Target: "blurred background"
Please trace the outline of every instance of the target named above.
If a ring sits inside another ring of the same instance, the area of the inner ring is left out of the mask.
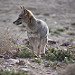
[[[48,25],[50,34],[49,35],[49,39],[51,39],[55,41],[59,41],[60,43],[61,44],[65,42],[69,42],[70,43],[75,44],[75,0],[0,0],[0,46],[2,45],[3,47],[5,43],[8,43],[8,41],[3,42],[5,41],[3,40],[8,40],[12,39],[12,40],[16,39],[17,40],[21,43],[21,41],[25,39],[26,37],[27,39],[27,34],[25,30],[25,27],[24,29],[22,24],[22,26],[17,26],[13,24],[13,21],[15,21],[20,13],[21,11],[20,6],[23,6],[31,11],[32,11],[32,12],[37,18],[45,21]],[[0,48],[2,48],[1,46]]]

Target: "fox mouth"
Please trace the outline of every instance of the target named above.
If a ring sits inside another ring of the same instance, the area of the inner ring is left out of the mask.
[[[18,25],[22,24],[23,23],[19,21],[19,22],[14,21],[13,24]]]

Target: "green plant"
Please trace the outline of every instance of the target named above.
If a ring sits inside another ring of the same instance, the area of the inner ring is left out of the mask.
[[[60,34],[60,32],[64,32],[65,30],[65,28],[61,28],[54,31],[55,34]]]
[[[2,62],[2,60],[0,60],[0,65]]]
[[[18,60],[20,61],[15,63],[19,65],[24,65],[26,63],[24,61],[20,60]]]
[[[75,34],[74,32],[69,32],[66,34],[74,36]]]
[[[5,70],[0,70],[0,75],[28,75],[28,74],[22,71],[18,71],[18,72]]]
[[[49,52],[49,53],[45,55],[45,58],[48,60],[49,59],[53,61],[56,60],[56,56],[54,54]]]
[[[30,51],[31,50],[27,47],[21,47],[22,50],[26,51]]]
[[[71,25],[75,26],[75,22],[73,23],[71,23]]]
[[[59,29],[57,29],[57,31],[64,32],[66,30],[63,28]]]
[[[30,51],[32,50],[27,47],[18,47],[17,50],[18,48],[18,52],[16,54],[17,57],[22,58],[30,58],[35,56],[35,54]]]
[[[63,27],[67,30],[70,28],[68,27]]]
[[[63,59],[64,63],[68,63],[69,62],[67,58],[65,57],[64,61]]]
[[[40,59],[32,59],[31,62],[41,63],[43,61]]]
[[[49,28],[49,33],[52,32],[51,28],[50,30]]]
[[[31,52],[21,52],[23,51],[20,52],[16,55],[20,58],[30,58],[35,56],[35,54]]]
[[[45,67],[48,67],[53,64],[49,61],[48,60],[45,64]]]
[[[67,58],[68,61],[75,60],[75,56],[69,51],[61,50],[57,50],[54,48],[49,48],[45,55],[41,58],[43,58],[47,60],[56,61],[66,61],[65,57],[66,58]]]
[[[36,15],[40,15],[40,13],[36,13]]]
[[[53,32],[56,34],[60,34],[60,32],[56,30]]]
[[[23,25],[22,23],[22,27],[25,27],[24,23]]]
[[[51,67],[49,66],[54,67],[58,65],[58,61],[52,62],[48,61],[45,63],[45,67]]]
[[[42,15],[46,16],[49,16],[49,13],[45,13]]]

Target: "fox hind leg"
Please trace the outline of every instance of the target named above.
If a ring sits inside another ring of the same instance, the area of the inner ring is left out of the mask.
[[[39,51],[41,51],[37,53],[44,54],[45,54],[45,50],[47,42],[47,37],[43,38],[41,41]]]
[[[39,58],[40,56],[40,54],[45,54],[45,49],[47,42],[47,37],[43,38],[40,42],[40,40],[36,38],[30,38],[29,41],[32,48],[32,52],[35,53]]]

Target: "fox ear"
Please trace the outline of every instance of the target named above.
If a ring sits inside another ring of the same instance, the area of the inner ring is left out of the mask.
[[[29,9],[28,11],[26,8],[22,8],[24,9],[24,13],[27,15],[30,15]]]
[[[22,9],[21,5],[20,8]]]
[[[25,15],[27,15],[28,11],[24,6],[22,8],[24,12]]]
[[[23,5],[23,10],[25,10],[25,7]]]
[[[25,7],[25,10],[29,16],[30,13],[29,10],[28,11]]]
[[[31,14],[28,9],[27,9],[23,6],[22,8],[24,12],[25,15],[28,16],[29,19],[31,16]]]
[[[29,11],[25,8],[24,9],[24,10],[28,15]]]

